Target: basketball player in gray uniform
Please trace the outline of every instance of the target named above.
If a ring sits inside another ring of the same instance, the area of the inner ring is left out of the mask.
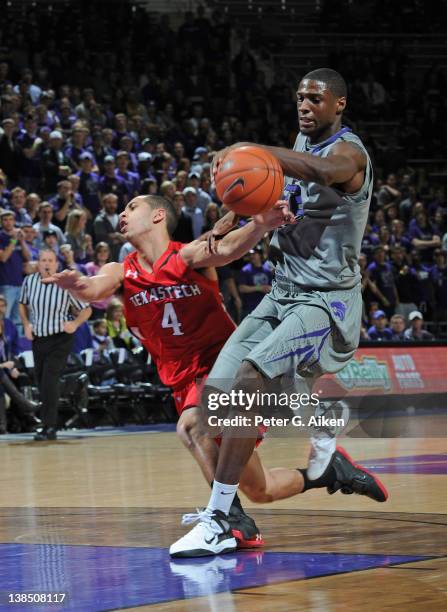
[[[373,184],[371,161],[360,139],[341,123],[346,103],[346,85],[341,75],[331,69],[320,69],[309,73],[300,82],[297,93],[297,106],[300,131],[292,151],[276,147],[266,147],[279,161],[286,177],[285,192],[291,210],[296,216],[296,223],[277,228],[270,242],[276,265],[272,290],[227,341],[206,382],[214,389],[229,392],[226,381],[235,389],[248,393],[269,392],[269,383],[285,377],[295,377],[295,391],[308,392],[317,376],[341,370],[352,357],[359,342],[362,305],[360,275],[358,261],[363,233],[366,225]],[[186,557],[218,554],[236,549],[226,518],[242,472],[253,450],[256,439],[256,428],[252,425],[236,435],[224,432],[211,497],[207,508],[198,515],[199,524],[170,547],[170,555]],[[387,493],[380,481],[351,462],[349,456],[336,449],[336,440],[325,431],[314,430],[311,437],[311,452],[305,479],[307,488],[324,486],[336,476],[343,492],[366,494],[379,501],[386,501]],[[214,173],[227,153],[227,149],[216,154],[213,164]],[[239,143],[232,148],[252,143]]]

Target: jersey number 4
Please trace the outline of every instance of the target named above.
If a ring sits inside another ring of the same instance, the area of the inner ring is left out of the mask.
[[[173,328],[173,335],[177,336],[185,334],[180,329],[182,325],[178,320],[175,310],[172,303],[166,303],[164,309],[163,318],[161,324],[163,328]]]

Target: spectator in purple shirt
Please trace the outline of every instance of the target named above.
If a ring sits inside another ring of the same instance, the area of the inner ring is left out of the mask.
[[[78,126],[73,129],[72,134],[70,141],[68,145],[64,151],[65,155],[71,160],[71,164],[76,170],[80,170],[80,157],[86,150],[86,139],[88,135],[88,130],[82,127]]]
[[[104,161],[105,157],[109,155],[114,156],[115,152],[113,148],[105,145],[103,140],[103,136],[101,131],[97,131],[92,133],[92,141],[91,145],[87,147],[88,152],[90,152],[96,161],[97,165],[101,174],[104,170]]]
[[[378,244],[379,241],[376,235],[372,233],[372,229],[370,225],[367,225],[363,236],[362,241],[361,249],[364,254],[367,255],[369,260],[370,260],[372,254],[374,249]]]
[[[21,227],[26,223],[31,225],[32,220],[26,210],[25,203],[26,205],[26,194],[25,190],[20,187],[16,187],[11,190],[10,206],[10,210],[14,213],[16,226]]]
[[[84,206],[90,212],[93,219],[99,211],[101,207],[100,197],[99,193],[100,179],[99,175],[93,171],[93,157],[89,152],[84,152],[80,157],[80,162],[81,170],[76,174],[80,177],[79,192],[82,197]]]
[[[380,298],[382,302],[384,309],[391,316],[394,312],[395,307],[398,302],[398,296],[395,284],[393,272],[391,265],[386,260],[386,256],[384,248],[381,246],[374,247],[374,261],[367,267],[369,277],[375,284],[379,290],[382,297]]]
[[[129,155],[127,151],[118,151],[116,158],[116,167],[115,172],[116,176],[124,180],[127,188],[129,200],[140,194],[140,178],[137,172],[133,172],[129,171]],[[138,159],[139,157],[141,154],[138,155]]]
[[[391,340],[393,335],[392,330],[388,326],[388,321],[385,312],[382,310],[377,310],[372,316],[374,323],[368,330],[368,335],[370,340],[375,341],[384,341]]]
[[[434,249],[441,247],[441,239],[428,221],[425,211],[421,211],[416,214],[415,218],[410,220],[409,227],[409,235],[412,241],[413,248],[417,249],[423,263],[430,263],[432,260]]]
[[[124,179],[115,173],[115,161],[112,156],[107,156],[104,160],[105,174],[100,178],[99,185],[99,191],[101,195],[101,200],[107,194],[111,193],[117,196],[118,200],[118,214],[123,210],[129,199],[128,187]]]
[[[240,273],[238,287],[242,302],[243,307],[242,314],[242,318],[248,315],[260,302],[266,293],[269,293],[271,289],[272,275],[269,265],[262,260],[262,251],[259,247],[249,251],[250,262],[243,267]]]
[[[15,221],[14,214],[10,211],[4,211],[0,216],[1,220],[0,243],[0,293],[5,296],[7,303],[7,318],[11,318],[16,323],[20,323],[18,308],[21,287],[24,276],[23,269],[24,263],[31,259],[31,255],[27,247],[24,234],[21,230],[15,227]]]

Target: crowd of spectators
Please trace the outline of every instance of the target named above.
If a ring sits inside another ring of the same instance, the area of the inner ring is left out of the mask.
[[[290,146],[296,134],[295,84],[280,66],[272,74],[247,44],[247,37],[233,31],[229,21],[218,10],[208,16],[200,6],[196,14],[188,13],[177,31],[171,27],[167,15],[153,21],[142,9],[118,4],[109,12],[103,4],[84,7],[73,3],[64,13],[25,7],[21,16],[14,15],[16,36],[12,47],[5,36],[10,17],[6,9],[0,34],[0,286],[9,323],[18,323],[17,305],[24,275],[33,271],[40,247],[55,250],[62,269],[70,268],[93,276],[109,260],[121,261],[132,249],[118,230],[118,214],[136,194],[160,194],[172,201],[180,220],[173,238],[186,243],[212,227],[223,212],[210,183],[210,163],[213,152],[240,139]],[[409,168],[376,180],[369,223],[363,240],[361,261],[364,314],[363,338],[373,340],[422,338],[422,318],[440,323],[447,320],[447,200],[443,186],[419,182]],[[242,260],[219,270],[223,296],[237,323],[256,306],[271,286],[272,274],[265,240]],[[133,341],[126,328],[119,302],[114,299],[93,303],[92,345],[131,347]],[[365,100],[372,103],[371,90],[362,86],[362,102],[351,89],[354,108]],[[334,48],[333,67],[338,67],[337,52]],[[365,133],[366,145],[375,147]],[[101,21],[100,32],[92,25]]]

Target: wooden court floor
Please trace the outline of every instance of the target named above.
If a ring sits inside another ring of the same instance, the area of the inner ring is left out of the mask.
[[[258,506],[245,502],[264,534],[266,549],[198,560],[170,561],[166,548],[186,530],[180,525],[181,515],[207,503],[209,490],[187,452],[181,446],[172,431],[86,438],[81,436],[42,444],[21,440],[0,442],[1,479],[0,518],[0,610],[178,610],[184,611],[281,610],[342,611],[372,610],[447,610],[447,445],[445,439],[343,439],[343,445],[354,458],[376,472],[388,488],[390,499],[382,505],[360,496],[327,495],[324,491],[313,491],[274,504]],[[305,466],[307,453],[307,441],[271,438],[261,446],[260,453],[267,466]],[[67,591],[67,603],[61,606],[8,605],[5,598],[12,588],[14,592]]]

